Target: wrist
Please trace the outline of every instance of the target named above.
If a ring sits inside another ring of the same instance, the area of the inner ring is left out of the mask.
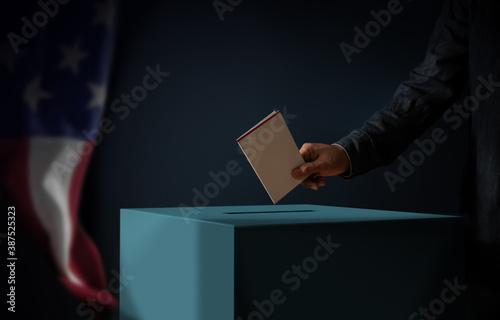
[[[337,152],[338,166],[341,171],[340,176],[347,178],[351,176],[352,172],[352,164],[348,153],[347,152],[341,145],[335,143],[331,145],[337,150]]]

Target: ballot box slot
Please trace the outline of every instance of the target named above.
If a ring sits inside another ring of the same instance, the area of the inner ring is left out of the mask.
[[[264,211],[248,211],[228,212],[223,212],[226,214],[257,214],[276,213],[298,213],[309,212],[313,212],[316,210],[266,210]]]

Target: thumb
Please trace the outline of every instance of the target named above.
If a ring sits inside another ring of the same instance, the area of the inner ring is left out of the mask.
[[[307,162],[293,169],[291,175],[295,178],[306,177],[313,173],[317,171],[317,163],[318,162],[315,161],[311,162]]]

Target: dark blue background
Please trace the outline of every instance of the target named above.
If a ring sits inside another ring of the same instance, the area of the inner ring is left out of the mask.
[[[224,170],[229,161],[236,160],[242,169],[218,195],[209,201],[209,206],[271,204],[270,199],[244,156],[239,153],[235,139],[275,108],[297,115],[288,125],[299,148],[305,142],[332,143],[359,126],[375,111],[389,102],[397,85],[408,77],[410,69],[422,61],[433,25],[440,11],[442,1],[425,0],[400,2],[404,8],[359,55],[353,55],[351,64],[347,63],[339,47],[342,41],[353,43],[354,26],[362,27],[372,19],[369,11],[386,9],[388,0],[338,1],[281,1],[245,0],[231,12],[226,12],[224,22],[220,21],[211,1],[142,1],[121,2],[119,28],[106,114],[116,126],[115,132],[105,135],[92,160],[85,184],[80,216],[85,227],[100,248],[108,275],[112,269],[119,270],[119,209],[133,207],[167,207],[192,204],[193,188],[201,190],[211,179],[208,173]],[[302,203],[448,214],[457,213],[467,127],[454,131],[444,122],[435,125],[444,129],[449,137],[405,183],[398,184],[393,194],[383,176],[386,169],[396,173],[398,161],[347,182],[337,177],[327,178],[327,186],[318,191],[297,187],[279,203]],[[141,83],[148,65],[154,68],[157,64],[171,75],[122,120],[108,108],[111,102]],[[412,144],[405,154],[417,147]],[[421,138],[431,137],[428,131]]]
[[[361,125],[369,116],[389,102],[398,84],[407,78],[411,69],[423,60],[430,34],[440,11],[442,0],[402,0],[403,11],[392,19],[360,54],[353,55],[351,64],[347,63],[339,46],[343,41],[353,44],[355,26],[362,28],[373,19],[369,11],[386,9],[389,0],[320,1],[245,0],[231,12],[226,12],[222,23],[210,0],[161,1],[157,0],[129,0],[120,2],[114,62],[104,117],[111,119],[115,131],[104,135],[93,156],[85,181],[80,207],[80,221],[100,250],[109,280],[119,268],[119,208],[144,207],[175,207],[182,203],[192,205],[193,189],[202,190],[212,179],[208,173],[222,171],[230,161],[237,161],[242,171],[209,202],[209,206],[272,204],[270,199],[244,156],[238,152],[236,139],[275,108],[294,115],[288,126],[299,148],[305,142],[332,143]],[[327,186],[315,191],[298,186],[279,203],[316,204],[446,214],[458,214],[468,126],[455,130],[440,120],[435,126],[444,129],[449,138],[403,183],[397,184],[395,192],[391,191],[383,175],[386,170],[396,173],[399,161],[348,181],[335,177],[326,178]],[[27,235],[21,229],[17,236],[17,249],[23,260],[18,264],[19,286],[16,296],[17,316],[48,319],[90,319],[89,314],[79,315],[77,309],[79,303],[62,287],[45,256],[35,248]],[[142,84],[146,66],[154,67],[171,74],[124,118],[110,109],[111,102]],[[26,8],[6,8],[5,13],[13,17],[23,16]],[[417,148],[413,143],[404,155]],[[420,139],[430,138],[429,130]]]

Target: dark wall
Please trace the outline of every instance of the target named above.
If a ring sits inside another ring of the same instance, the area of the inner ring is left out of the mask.
[[[387,9],[387,0],[329,1],[282,1],[244,0],[232,11],[226,11],[222,22],[210,1],[160,1],[144,0],[121,2],[119,28],[113,71],[105,116],[112,120],[114,131],[103,136],[90,165],[81,206],[81,220],[100,248],[108,275],[119,268],[119,209],[131,207],[174,207],[180,204],[193,205],[194,188],[201,190],[212,179],[208,172],[224,170],[229,161],[237,161],[242,170],[217,196],[209,200],[209,206],[271,204],[270,200],[246,159],[239,153],[235,139],[275,108],[290,115],[289,128],[298,146],[306,142],[332,143],[363,123],[372,113],[390,100],[397,85],[408,77],[409,70],[423,60],[427,42],[443,1],[401,1],[403,9],[359,54],[353,54],[349,65],[338,45],[342,42],[353,43],[355,25],[362,28],[373,19],[369,11]],[[384,177],[385,170],[396,172],[399,161],[347,182],[337,177],[327,178],[327,186],[317,192],[298,186],[279,203],[304,203],[421,212],[453,214],[458,212],[459,194],[467,127],[452,130],[448,124],[440,122],[435,125],[443,128],[448,136],[413,174],[391,191]],[[148,65],[153,69],[157,66],[170,75],[133,108],[123,108],[123,102],[116,103],[114,112],[110,107],[113,101],[142,83]],[[413,144],[406,154],[418,147]],[[431,137],[428,131],[421,138]]]

